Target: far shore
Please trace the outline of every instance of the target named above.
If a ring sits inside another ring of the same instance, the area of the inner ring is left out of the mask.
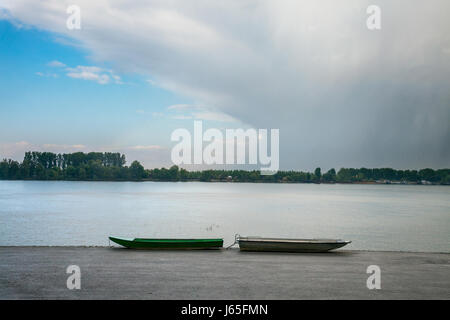
[[[259,184],[257,183],[268,184],[324,184],[328,185],[333,184],[342,184],[347,185],[351,184],[362,185],[416,185],[427,186],[431,185],[436,186],[449,186],[450,184],[444,183],[432,183],[430,182],[426,183],[416,182],[394,181],[352,181],[346,182],[342,181],[338,182],[328,182],[324,181],[318,182],[294,181],[267,181],[263,180],[253,181],[223,180],[213,179],[205,181],[200,179],[180,180],[167,180],[147,179],[142,179],[137,180],[129,179],[125,180],[89,179],[82,180],[76,179],[60,179],[56,180],[42,179],[0,179],[0,181],[48,181],[91,182],[194,182],[217,183],[252,183]]]
[[[145,169],[141,163],[135,160],[127,167],[125,155],[119,153],[103,152],[93,152],[87,153],[79,152],[68,154],[57,154],[49,152],[38,152],[34,151],[25,153],[22,163],[11,159],[0,160],[0,180],[21,180],[88,181],[191,181],[214,182],[244,182],[267,183],[335,183],[370,184],[419,184],[423,185],[438,184],[450,185],[450,168],[437,169],[427,168],[417,170],[385,168],[341,168],[337,170],[331,168],[325,172],[319,166],[312,172],[289,170],[275,170],[269,173],[258,170],[228,169],[213,169],[198,171],[189,171],[176,165],[166,168]]]

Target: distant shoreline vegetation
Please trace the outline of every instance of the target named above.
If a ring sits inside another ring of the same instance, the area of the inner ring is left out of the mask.
[[[58,154],[47,152],[26,152],[22,163],[7,158],[0,162],[0,180],[55,180],[78,181],[194,181],[217,182],[251,182],[274,183],[370,183],[415,184],[437,184],[450,185],[450,169],[444,169],[434,170],[429,168],[418,170],[397,170],[390,168],[361,169],[347,168],[342,168],[338,171],[331,169],[324,173],[318,168],[313,172],[289,171],[279,171],[273,175],[260,175],[260,171],[230,170],[218,170],[188,171],[175,165],[168,169],[164,168],[156,169],[146,169],[137,161],[133,161],[130,166],[126,166],[125,155],[119,153],[101,152]]]

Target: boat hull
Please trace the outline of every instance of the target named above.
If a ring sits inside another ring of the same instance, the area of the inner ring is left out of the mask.
[[[343,247],[352,241],[333,240],[323,239],[325,240],[307,239],[282,239],[260,238],[241,238],[237,240],[241,251],[254,251],[277,252],[295,252],[312,253],[325,252]]]
[[[168,250],[172,249],[177,250],[189,250],[214,249],[220,249],[223,245],[223,239],[147,239],[143,238],[127,239],[112,237],[108,237],[111,241],[127,248],[134,249],[159,250]]]

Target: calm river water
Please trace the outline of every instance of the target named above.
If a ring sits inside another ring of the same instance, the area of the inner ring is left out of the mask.
[[[446,186],[290,184],[260,184],[181,182],[96,182],[0,181],[0,245],[108,245],[107,235],[130,237],[223,237],[226,245],[232,244],[236,233],[244,235],[302,238],[340,238],[354,241],[347,249],[424,251],[435,252],[450,252],[450,187]]]

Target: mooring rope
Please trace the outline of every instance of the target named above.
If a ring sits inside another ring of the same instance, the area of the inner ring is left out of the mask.
[[[227,247],[226,250],[234,246],[234,245],[238,243],[240,236],[239,234],[235,234],[235,239],[234,243]]]

